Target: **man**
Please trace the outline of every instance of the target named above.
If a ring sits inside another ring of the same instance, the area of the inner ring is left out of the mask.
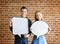
[[[31,33],[30,31],[30,27],[32,23],[31,23],[30,19],[27,18],[27,14],[28,10],[26,7],[22,7],[21,10],[21,17],[29,19],[28,20],[28,27],[29,33],[27,34],[21,35],[22,44],[28,44],[28,38]]]
[[[27,34],[22,34],[20,38],[18,35],[13,35],[15,36],[15,40],[14,44],[28,44],[28,38],[31,33],[30,31],[30,27],[32,23],[31,23],[30,19],[27,18],[27,11],[28,13],[28,11],[26,7],[22,7],[21,10],[21,16],[22,18],[26,18],[28,19],[28,27],[29,33]],[[12,22],[10,20],[10,27],[11,31],[13,31],[12,28]]]

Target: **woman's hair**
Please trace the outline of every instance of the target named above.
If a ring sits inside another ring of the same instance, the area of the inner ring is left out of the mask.
[[[37,13],[41,11],[36,11],[35,14],[35,21],[38,21],[39,20],[36,16]],[[43,16],[41,20],[45,20],[43,18]]]
[[[36,21],[40,20],[36,17],[37,12],[38,12],[40,11],[36,11],[35,14],[35,21]]]

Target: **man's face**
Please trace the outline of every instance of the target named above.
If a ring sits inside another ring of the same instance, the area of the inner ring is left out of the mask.
[[[22,17],[26,17],[27,15],[27,9],[22,9],[21,12]]]

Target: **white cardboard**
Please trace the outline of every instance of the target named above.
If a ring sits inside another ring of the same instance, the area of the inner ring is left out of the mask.
[[[13,29],[13,33],[14,35],[19,34],[17,35],[23,34],[27,34],[28,32],[28,22],[27,18],[23,18],[13,17],[12,20]]]
[[[46,34],[48,31],[48,24],[46,22],[42,21],[37,21],[33,23],[31,27],[31,30],[33,34],[37,35],[37,38],[42,35]]]

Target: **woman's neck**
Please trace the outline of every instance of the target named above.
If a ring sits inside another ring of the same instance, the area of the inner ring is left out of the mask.
[[[40,22],[42,19],[39,19]]]

